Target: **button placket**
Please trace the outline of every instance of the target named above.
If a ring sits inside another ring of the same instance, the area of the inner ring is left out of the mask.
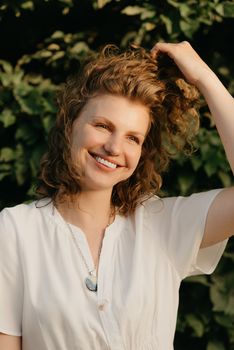
[[[108,306],[109,302],[107,299],[103,299],[105,300],[101,300],[98,305],[98,310],[101,311],[105,311]]]
[[[114,227],[109,227],[108,230],[109,230],[108,235],[105,236],[105,240],[103,242],[102,252],[100,257],[99,270],[98,274],[99,278],[98,283],[97,299],[98,303],[97,306],[99,314],[107,340],[111,349],[121,350],[121,339],[118,325],[113,314],[111,303],[111,298],[113,285],[112,281],[113,275],[114,253],[113,255],[115,245],[118,238],[113,231]]]

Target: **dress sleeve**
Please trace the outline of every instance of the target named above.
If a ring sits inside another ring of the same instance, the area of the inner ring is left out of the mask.
[[[163,248],[167,253],[170,258],[172,263],[175,267],[182,278],[192,275],[205,273],[206,274],[211,274],[216,267],[223,253],[227,243],[227,240],[206,248],[200,249],[201,243],[204,233],[207,215],[210,206],[215,197],[222,190],[212,190],[206,192],[194,194],[188,197],[176,197],[166,200],[165,199],[163,213],[165,225],[163,230],[161,230],[161,240]]]
[[[19,253],[19,243],[16,234],[16,228],[7,208],[0,213],[0,332],[20,337],[21,333],[22,308],[23,302],[23,279]]]

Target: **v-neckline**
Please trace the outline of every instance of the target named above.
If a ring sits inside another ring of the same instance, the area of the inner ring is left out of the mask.
[[[51,209],[52,215],[56,223],[57,223],[63,227],[72,239],[72,234],[69,229],[68,224],[71,228],[73,233],[73,237],[79,245],[80,249],[82,249],[82,254],[86,257],[87,264],[90,270],[95,266],[94,261],[88,241],[87,237],[84,231],[78,226],[66,221],[56,207],[51,202]],[[107,227],[106,226],[105,232],[102,243],[102,248],[99,259],[98,270],[100,265],[101,257],[105,244],[105,242],[113,239],[121,232],[120,228],[124,218],[117,213],[113,222]]]

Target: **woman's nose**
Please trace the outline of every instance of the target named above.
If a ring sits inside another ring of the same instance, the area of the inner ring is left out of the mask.
[[[104,145],[104,148],[107,154],[114,156],[116,156],[120,154],[122,149],[122,141],[120,137],[120,136],[112,134],[108,139]]]

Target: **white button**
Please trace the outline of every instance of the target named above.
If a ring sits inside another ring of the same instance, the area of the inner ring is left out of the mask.
[[[99,311],[104,311],[105,307],[105,304],[100,304],[98,307]]]
[[[103,300],[99,303],[98,307],[99,311],[104,311],[108,304],[108,300]]]

